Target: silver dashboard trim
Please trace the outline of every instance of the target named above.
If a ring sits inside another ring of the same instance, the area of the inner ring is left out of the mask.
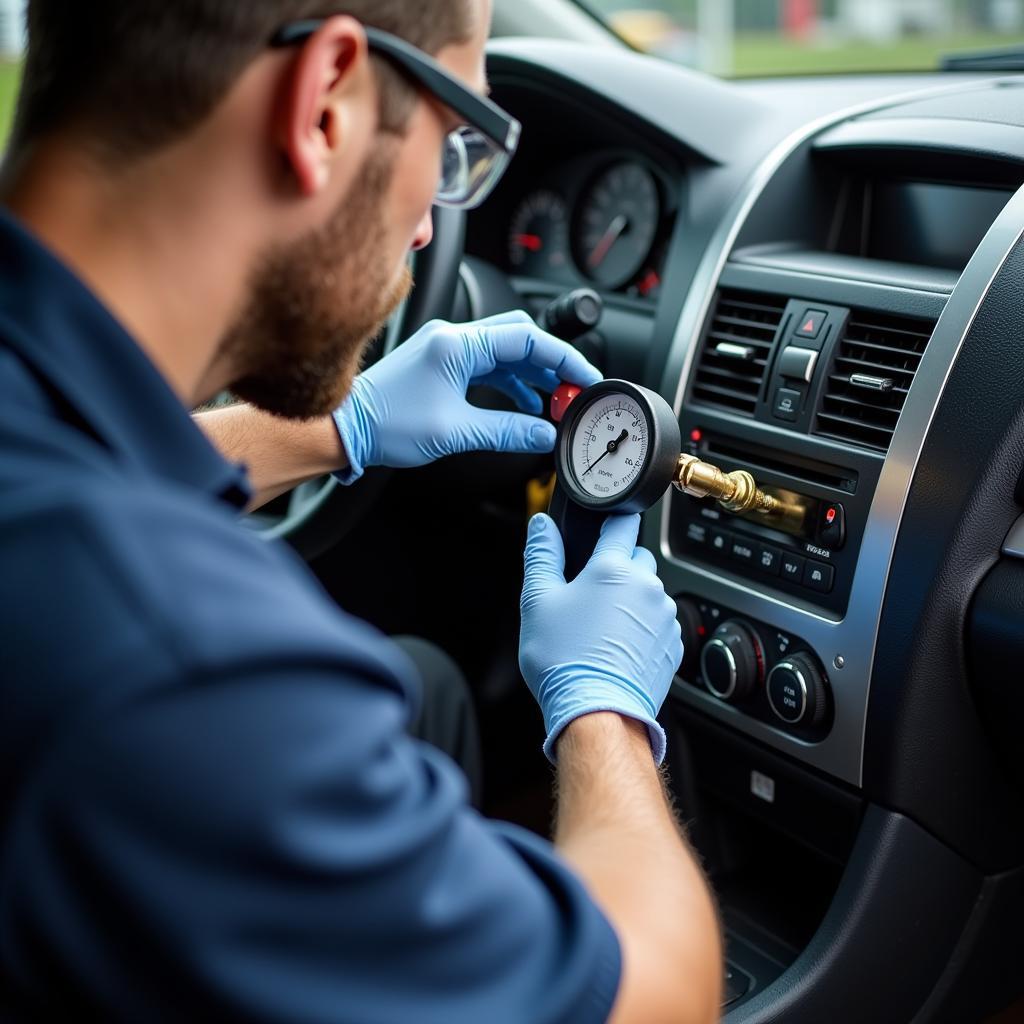
[[[1002,549],[1003,554],[1018,559],[1024,559],[1024,516],[1021,516],[1014,525],[1007,536]]]
[[[824,665],[833,666],[841,656],[845,667],[829,672],[835,706],[835,726],[824,740],[813,744],[751,717],[692,686],[674,686],[673,695],[732,727],[823,771],[858,787],[862,786],[864,743],[872,670],[887,582],[900,524],[926,437],[959,351],[993,281],[1024,230],[1024,188],[1008,203],[981,243],[949,299],[919,369],[886,458],[868,519],[846,618],[836,620],[702,567],[673,558],[668,541],[672,494],[659,504],[645,527],[645,541],[658,552],[660,573],[670,594],[691,593],[808,641]],[[862,105],[820,119],[792,134],[761,164],[711,242],[692,283],[672,343],[662,383],[663,393],[675,395],[674,408],[679,415],[703,329],[729,255],[751,211],[777,172],[819,133],[852,117],[923,96],[963,90],[962,85],[925,90]]]

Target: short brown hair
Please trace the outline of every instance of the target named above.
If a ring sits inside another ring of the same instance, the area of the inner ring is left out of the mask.
[[[276,30],[292,20],[348,14],[366,24],[392,33],[430,53],[472,37],[476,5],[470,0],[342,0],[335,4],[319,0],[78,0],[28,0],[28,50],[12,145],[17,149],[72,124],[84,126],[100,150],[123,158],[145,154],[185,135],[215,110],[247,67],[263,51]],[[385,130],[400,131],[412,107],[413,90],[392,67],[377,59],[382,100],[381,123]]]

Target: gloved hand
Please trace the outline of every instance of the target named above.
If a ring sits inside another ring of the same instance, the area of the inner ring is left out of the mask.
[[[350,470],[338,476],[343,483],[355,482],[368,466],[417,467],[449,455],[473,451],[544,453],[554,449],[556,428],[539,418],[544,406],[534,387],[552,393],[562,381],[586,387],[598,382],[602,376],[575,348],[542,331],[525,312],[512,312],[462,326],[432,321],[405,343],[355,379],[352,393],[334,417],[350,463]],[[472,385],[489,385],[512,397],[521,413],[511,413],[481,409],[467,402],[467,389]]]
[[[647,724],[655,761],[660,765],[665,755],[666,737],[656,718],[682,659],[683,647],[675,606],[658,578],[653,554],[637,545],[640,516],[613,516],[605,523],[592,558],[576,579],[567,584],[564,577],[564,546],[558,528],[550,517],[538,514],[530,523],[521,611],[520,669],[543,712],[547,736],[543,751],[553,763],[555,746],[561,731],[576,717],[599,711],[613,711]]]

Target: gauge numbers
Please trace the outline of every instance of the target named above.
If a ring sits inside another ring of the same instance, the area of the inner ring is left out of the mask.
[[[625,394],[607,394],[597,398],[581,415],[570,443],[570,458],[577,484],[586,495],[597,500],[612,499],[627,492],[643,470],[647,458],[650,438],[648,421],[639,403]]]
[[[516,210],[510,226],[509,249],[509,261],[512,269],[523,276],[543,278],[564,270],[570,264],[569,216],[565,201],[553,191],[543,190],[528,195]]]

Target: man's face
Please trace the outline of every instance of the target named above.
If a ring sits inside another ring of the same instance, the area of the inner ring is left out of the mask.
[[[257,262],[246,308],[223,340],[221,350],[240,374],[231,389],[239,397],[271,413],[293,419],[306,419],[328,414],[344,402],[368,346],[413,286],[407,263],[408,251],[426,246],[432,238],[431,206],[438,185],[444,136],[458,125],[451,112],[431,99],[420,98],[403,136],[381,132],[355,183],[327,224],[292,244],[275,246]],[[485,10],[471,41],[443,48],[437,56],[442,65],[479,92],[485,90],[484,51],[490,23],[489,3],[480,5]]]

